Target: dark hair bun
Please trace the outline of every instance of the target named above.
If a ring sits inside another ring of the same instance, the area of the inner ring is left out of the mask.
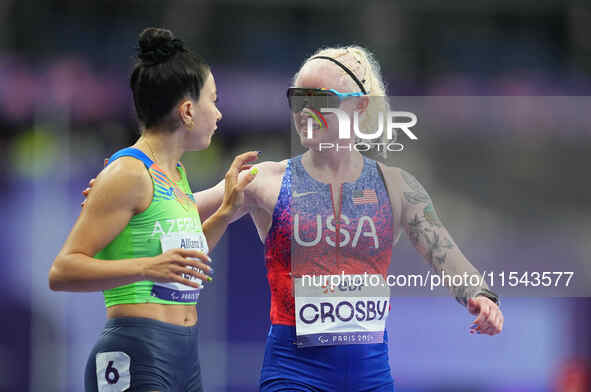
[[[166,29],[150,27],[142,31],[139,38],[138,58],[147,66],[159,64],[167,61],[177,53],[185,50],[183,43],[180,39],[175,38],[172,32]]]

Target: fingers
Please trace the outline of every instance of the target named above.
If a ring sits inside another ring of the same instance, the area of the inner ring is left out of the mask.
[[[182,277],[186,279],[191,277],[199,279],[203,281],[207,282],[212,280],[211,276],[206,275],[201,269],[196,269],[191,267],[181,266],[172,266],[171,269],[175,274]]]
[[[481,327],[477,329],[477,333],[490,335],[492,336],[498,334],[500,331],[499,327],[497,326],[497,322],[493,320],[489,320],[486,324]]]
[[[501,311],[499,310],[500,317],[499,318],[499,323],[497,327],[498,327],[498,333],[502,332],[504,325],[504,317]]]
[[[489,322],[487,326],[483,329],[483,333],[491,335],[496,335],[502,331],[503,317],[502,313],[496,304],[491,306],[493,308],[491,312],[491,316],[489,318]]]
[[[470,329],[470,333],[481,333],[486,326],[489,320],[490,312],[489,304],[486,303],[486,301],[482,301],[481,298],[470,298],[471,301],[478,304],[479,311],[478,316],[474,321]]]
[[[478,301],[477,302],[474,298],[470,298],[468,299],[467,308],[468,310],[471,314],[476,315],[479,313],[480,307]]]
[[[174,261],[185,268],[190,267],[196,270],[200,273],[206,271],[213,274],[213,268],[201,262],[196,260],[192,260],[188,258],[183,259],[178,259]],[[198,277],[207,281],[212,281],[212,276],[203,274]]]
[[[504,320],[502,313],[496,304],[489,300],[480,301],[480,313],[479,315],[470,328],[470,333],[474,333],[491,335],[496,335],[502,331]]]
[[[202,260],[204,262],[211,263],[211,258],[206,254],[200,251],[193,249],[187,249],[177,248],[179,249],[174,249],[171,251],[185,258],[189,257]]]
[[[88,182],[89,187],[85,188],[82,192],[82,193],[85,198],[81,203],[81,207],[83,207],[86,203],[86,199],[91,189],[94,184],[95,180],[95,178],[93,178]]]
[[[182,276],[174,274],[172,277],[171,281],[181,283],[188,286],[199,289],[203,288],[203,286],[197,282],[184,278]]]
[[[86,189],[82,191],[83,196],[85,197],[83,201],[81,203],[81,207],[83,207],[86,203],[87,199],[90,189],[91,188],[86,188]]]
[[[250,151],[241,154],[235,157],[233,162],[231,166],[231,168],[237,169],[249,162],[251,162],[257,159],[261,154],[259,151]]]
[[[249,173],[242,177],[237,185],[235,189],[239,192],[244,190],[255,178],[258,172],[258,168],[254,167],[249,172]]]
[[[480,311],[478,317],[475,319],[474,324],[476,324],[480,325],[484,323],[488,320],[490,313],[490,309],[489,304],[485,303],[487,302],[482,301],[481,303],[480,301]]]
[[[260,156],[260,152],[256,151],[250,151],[239,155],[235,157],[225,177],[226,183],[233,186],[237,179],[239,172],[243,170],[242,168],[249,162],[256,160]]]
[[[214,278],[204,273],[205,272],[212,274],[214,271],[212,267],[206,264],[211,262],[211,259],[205,253],[192,249],[175,249],[172,257],[172,261],[179,265],[183,272],[188,273],[196,277],[205,281],[210,281]]]

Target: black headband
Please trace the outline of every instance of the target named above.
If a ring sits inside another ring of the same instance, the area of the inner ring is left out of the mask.
[[[344,70],[356,83],[359,87],[363,93],[367,95],[367,93],[363,85],[350,69],[348,69],[345,65],[333,58],[325,56],[316,56],[312,58],[309,60],[316,59],[325,59],[330,61],[334,63]]]

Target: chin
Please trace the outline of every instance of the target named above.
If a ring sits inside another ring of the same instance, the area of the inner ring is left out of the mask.
[[[310,148],[314,148],[320,141],[315,138],[309,139],[305,138],[303,135],[299,135],[300,143],[302,146],[309,149]]]
[[[336,140],[332,138],[324,137],[314,137],[311,139],[306,138],[303,134],[299,134],[300,140],[300,144],[305,147],[308,148],[316,148],[322,143],[326,143],[333,144],[338,143],[343,141]]]
[[[193,144],[190,149],[192,151],[198,151],[203,150],[208,148],[211,143],[211,138],[206,139],[208,140],[203,140]]]

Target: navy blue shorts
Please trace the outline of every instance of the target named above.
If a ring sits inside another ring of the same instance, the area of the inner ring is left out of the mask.
[[[299,348],[295,345],[296,340],[295,327],[273,324],[270,329],[267,340],[260,381],[260,391],[266,392],[293,391],[310,392],[314,391],[341,392],[390,392],[394,391],[394,387],[389,364],[387,340],[387,333],[384,337],[385,344],[363,344]]]
[[[145,318],[116,318],[108,320],[98,342],[94,347],[87,362],[85,374],[85,392],[108,392],[123,391],[146,392],[150,391],[167,392],[202,392],[200,365],[198,351],[198,326],[184,327]]]

